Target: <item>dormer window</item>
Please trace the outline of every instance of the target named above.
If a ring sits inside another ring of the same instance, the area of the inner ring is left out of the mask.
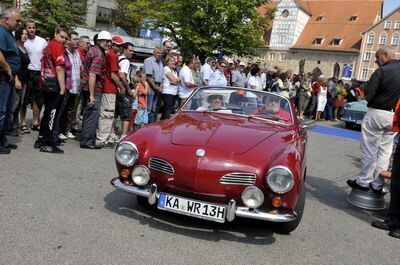
[[[342,40],[343,39],[333,39],[330,44],[330,45],[335,46],[339,46],[341,44]]]
[[[316,38],[313,42],[313,44],[317,45],[321,45],[322,44],[324,39],[322,38]]]
[[[356,21],[358,18],[358,16],[351,16],[349,20],[350,21]]]
[[[289,15],[289,11],[286,9],[281,13],[282,17],[287,18]]]
[[[316,21],[323,21],[324,17],[322,16],[318,16],[316,19]]]

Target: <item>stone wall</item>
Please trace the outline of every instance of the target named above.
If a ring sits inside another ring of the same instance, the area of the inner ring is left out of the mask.
[[[312,50],[297,50],[291,49],[287,51],[283,50],[272,50],[261,48],[259,52],[263,62],[269,67],[277,66],[286,70],[290,69],[297,73],[299,72],[299,65],[301,60],[304,60],[304,72],[311,72],[317,68],[327,77],[332,77],[334,74],[334,67],[337,62],[340,68],[339,74],[339,78],[342,78],[344,64],[353,64],[353,78],[355,75],[355,70],[358,57],[358,53],[333,52]],[[268,53],[275,53],[275,60],[268,60],[272,57]],[[281,60],[281,54],[286,54],[286,60]]]

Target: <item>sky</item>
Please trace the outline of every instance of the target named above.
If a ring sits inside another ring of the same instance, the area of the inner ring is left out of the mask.
[[[394,9],[399,7],[400,5],[400,0],[384,0],[383,16],[385,16],[394,10]]]

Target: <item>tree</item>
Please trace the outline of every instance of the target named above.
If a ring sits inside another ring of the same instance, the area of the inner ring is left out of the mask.
[[[217,50],[221,50],[224,54],[251,55],[256,54],[256,48],[262,45],[262,36],[268,27],[268,23],[273,17],[273,12],[266,11],[261,17],[256,9],[270,0],[204,0],[200,1],[192,0],[171,0],[167,1],[159,0],[153,0],[150,8],[156,12],[152,15],[158,23],[158,26],[166,29],[164,33],[172,39],[178,46],[184,54],[192,53],[204,59],[207,54],[215,53]]]
[[[116,8],[113,12],[113,17],[112,15],[111,21],[114,25],[119,26],[125,30],[129,35],[133,36],[137,36],[139,31],[143,24],[145,19],[148,17],[152,17],[157,13],[152,10],[152,1],[144,0],[138,0],[134,1],[130,0],[115,0]]]
[[[67,26],[72,28],[85,23],[86,5],[86,0],[31,0],[24,6],[24,10],[22,13],[23,17],[33,19],[36,23],[37,28],[43,36],[52,37],[55,29],[59,24],[63,24]]]

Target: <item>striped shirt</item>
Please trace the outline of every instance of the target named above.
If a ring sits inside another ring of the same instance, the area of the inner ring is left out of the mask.
[[[75,49],[72,54],[67,48],[66,51],[65,55],[66,59],[66,89],[67,89],[73,94],[78,94],[80,90],[80,72],[81,62],[79,54],[77,50]]]
[[[106,64],[105,55],[104,51],[100,46],[96,45],[90,49],[87,53],[85,57],[85,61],[83,63],[83,68],[81,82],[81,89],[86,92],[89,92],[89,74],[93,72],[96,76],[95,92],[99,92],[102,93],[104,88],[104,79],[103,74],[105,70]]]

